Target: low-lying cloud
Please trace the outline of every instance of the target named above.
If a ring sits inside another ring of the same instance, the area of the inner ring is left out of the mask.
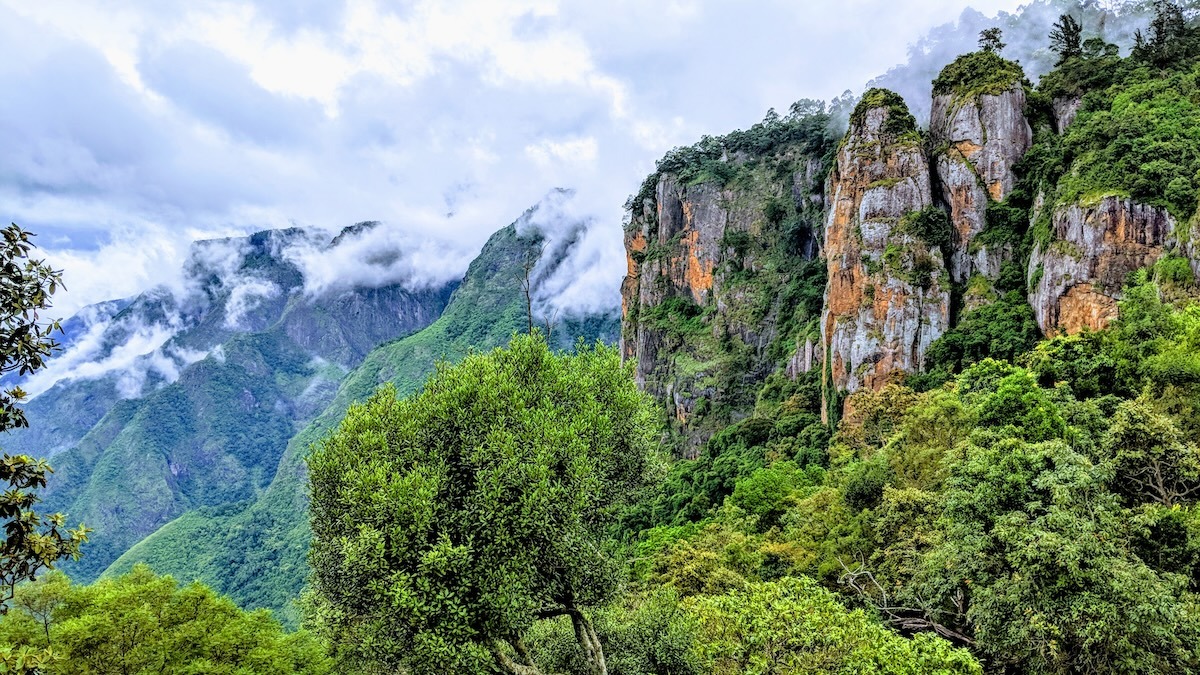
[[[326,238],[306,238],[283,250],[283,257],[298,267],[304,276],[304,293],[311,298],[361,288],[376,288],[396,284],[415,290],[437,287],[458,279],[476,253],[429,238],[419,238],[395,226],[383,223],[364,223],[338,236],[335,246]]]

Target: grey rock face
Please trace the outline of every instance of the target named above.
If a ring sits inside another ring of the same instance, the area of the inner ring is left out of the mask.
[[[941,252],[903,231],[899,225],[903,217],[933,204],[929,166],[918,140],[886,133],[885,126],[889,113],[885,107],[867,111],[861,123],[852,127],[839,152],[830,180],[831,197],[824,242],[829,275],[822,326],[822,344],[828,355],[829,386],[851,394],[864,388],[879,389],[895,374],[919,372],[928,346],[947,329],[949,317],[949,288]]]
[[[1068,97],[1059,97],[1052,100],[1052,110],[1055,122],[1055,128],[1059,134],[1063,134],[1066,130],[1073,122],[1077,115],[1082,102],[1081,97],[1075,96]]]
[[[1175,221],[1166,211],[1118,197],[1108,197],[1093,205],[1074,205],[1061,208],[1053,214],[1051,242],[1045,246],[1037,244],[1031,256],[1028,273],[1030,300],[1040,327],[1044,334],[1073,333],[1083,329],[1100,330],[1117,317],[1117,303],[1121,298],[1121,290],[1129,274],[1145,266],[1153,264],[1174,241]]]
[[[936,160],[937,177],[942,201],[948,206],[956,237],[955,245],[951,255],[951,276],[957,282],[964,282],[976,273],[994,281],[998,277],[1001,264],[1012,256],[1009,250],[989,250],[974,239],[986,227],[986,208],[989,200],[1002,201],[1012,190],[1016,179],[1013,168],[1032,145],[1032,132],[1024,114],[1026,99],[1023,84],[1016,81],[1007,91],[996,95],[985,94],[975,98],[963,99],[949,94],[937,96],[933,103],[929,133],[936,146],[943,148]]]

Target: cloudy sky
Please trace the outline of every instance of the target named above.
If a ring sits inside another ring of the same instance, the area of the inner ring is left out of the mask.
[[[623,266],[620,237],[621,205],[666,149],[755,123],[770,106],[783,110],[798,97],[831,98],[865,83],[905,58],[907,46],[932,27],[954,20],[969,5],[987,14],[1016,9],[1020,0],[877,0],[736,2],[732,0],[443,0],[432,2],[261,0],[257,2],[0,0],[0,91],[0,218],[33,229],[54,263],[65,268],[70,292],[56,303],[65,314],[86,303],[133,294],[177,268],[190,240],[295,224],[331,229],[363,220],[384,220],[392,233],[424,251],[421,259],[435,276],[456,277],[491,232],[507,224],[556,186],[576,188],[574,212],[595,218],[587,245],[596,293],[577,297],[579,304],[613,302]]]

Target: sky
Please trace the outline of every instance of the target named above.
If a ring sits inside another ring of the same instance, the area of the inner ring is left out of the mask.
[[[335,231],[358,221],[379,220],[389,242],[411,246],[421,279],[431,283],[457,278],[490,234],[512,221],[556,187],[574,189],[569,214],[591,224],[581,244],[579,283],[564,296],[576,310],[593,311],[614,306],[625,265],[621,239],[622,205],[666,150],[749,125],[801,98],[827,99],[855,90],[905,59],[908,47],[932,27],[955,20],[968,5],[988,15],[1017,9],[1020,0],[876,0],[735,2],[731,0],[443,0],[435,2],[260,0],[256,2],[0,0],[0,91],[0,218],[33,230],[51,263],[64,269],[68,291],[56,298],[56,312],[66,316],[89,303],[132,295],[177,274],[192,240],[295,225]],[[352,255],[323,267],[326,278],[354,272]]]

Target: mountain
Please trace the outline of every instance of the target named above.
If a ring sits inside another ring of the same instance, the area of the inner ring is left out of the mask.
[[[248,607],[269,607],[291,622],[298,620],[293,603],[307,579],[308,519],[303,459],[310,447],[336,426],[352,403],[366,399],[379,385],[390,384],[403,394],[417,390],[440,360],[457,360],[473,350],[482,350],[505,344],[514,333],[528,329],[526,300],[522,287],[526,262],[542,253],[534,272],[534,283],[552,277],[569,255],[577,222],[550,239],[536,221],[554,208],[555,195],[491,237],[462,279],[441,316],[425,329],[382,345],[371,351],[341,382],[331,401],[314,419],[288,441],[268,485],[249,501],[197,508],[184,513],[130,548],[113,563],[105,574],[121,573],[144,561],[157,571],[183,579],[200,579]],[[616,342],[619,319],[614,315],[565,316],[552,330],[557,347],[570,348],[578,338]]]
[[[1193,148],[1185,138],[1191,112],[1173,120],[1171,87],[1188,86],[1182,73],[1152,81],[1135,59],[1120,59],[1119,46],[1092,39],[1081,56],[1032,85],[1021,64],[986,49],[960,55],[936,74],[926,99],[913,106],[896,92],[876,87],[863,94],[841,133],[839,111],[799,103],[787,117],[771,116],[752,128],[670,152],[630,202],[625,242],[629,269],[623,285],[623,350],[647,390],[662,402],[680,455],[694,457],[714,433],[751,415],[763,399],[818,381],[821,417],[828,425],[853,409],[854,395],[904,381],[919,388],[932,387],[982,357],[1013,358],[1042,336],[1103,329],[1115,320],[1128,278],[1144,268],[1159,276],[1167,269],[1182,289],[1200,280],[1200,229],[1185,226],[1196,212]],[[1112,20],[1122,36],[1145,8],[1139,6]],[[920,124],[910,110],[930,111]]]
[[[341,379],[375,344],[421,329],[438,318],[456,284],[411,288],[402,283],[309,293],[294,254],[302,247],[329,249],[338,246],[315,233],[295,229],[261,232],[246,237],[198,242],[192,249],[178,288],[159,287],[130,300],[90,308],[64,327],[71,336],[64,352],[46,371],[63,377],[28,405],[30,429],[5,438],[6,451],[53,455],[56,471],[44,493],[46,508],[63,511],[94,529],[87,556],[66,568],[77,578],[92,579],[133,544],[188,509],[248,500],[268,486],[289,439],[329,403]],[[25,386],[45,387],[34,375]],[[364,224],[343,238],[375,226]]]

